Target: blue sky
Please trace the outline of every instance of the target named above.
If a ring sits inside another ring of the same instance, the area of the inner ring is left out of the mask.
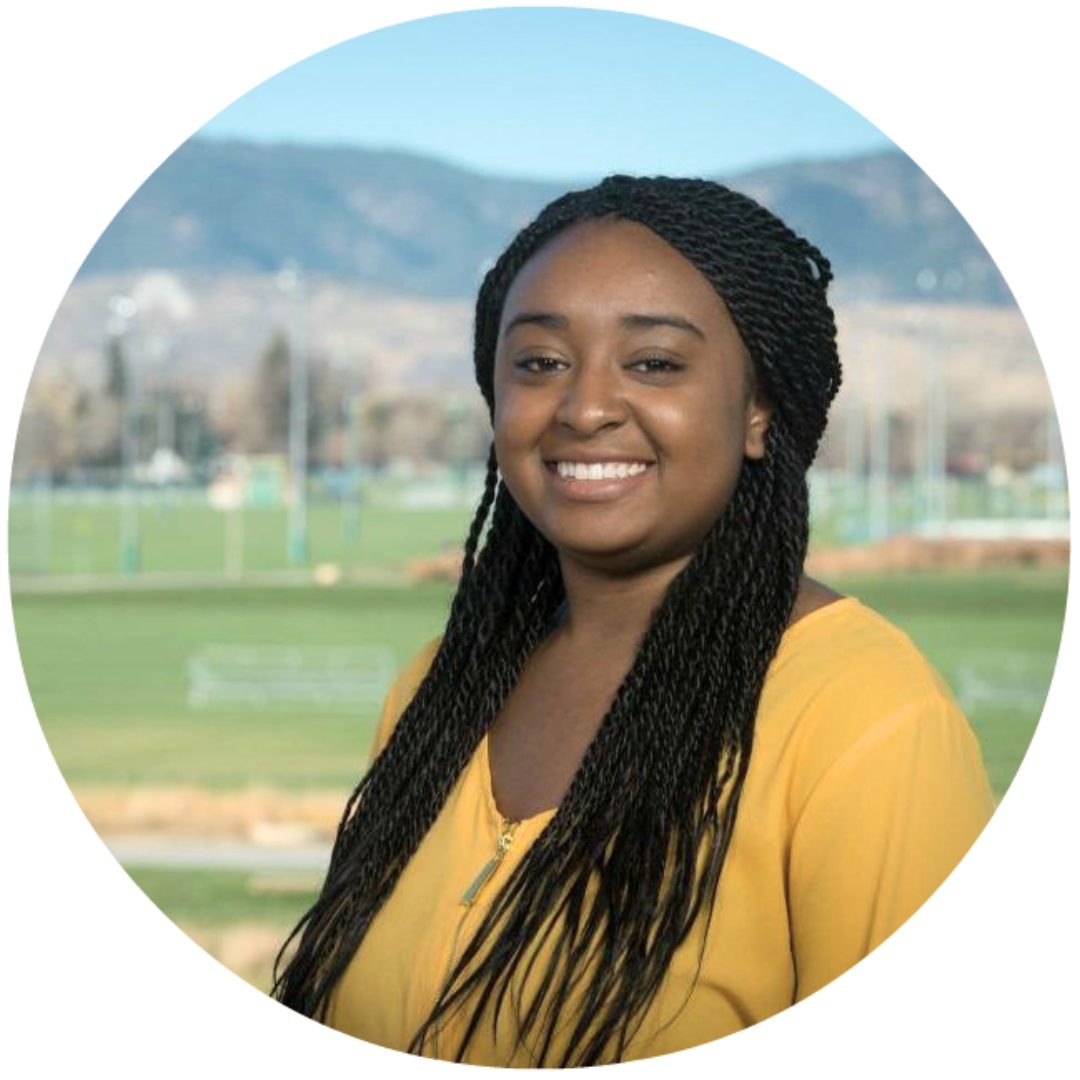
[[[828,92],[778,62],[720,37],[673,23],[639,16],[574,8],[507,8],[437,16],[362,35],[291,67],[246,94],[201,129],[206,136],[358,145],[420,151],[487,173],[570,180],[614,171],[728,175],[760,165],[799,159],[844,156],[893,146],[880,131]]]

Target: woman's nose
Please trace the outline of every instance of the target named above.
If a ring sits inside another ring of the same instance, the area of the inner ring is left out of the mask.
[[[618,371],[611,365],[598,363],[593,365],[581,364],[564,383],[565,389],[556,414],[559,423],[584,434],[588,434],[614,424],[620,424],[626,419],[627,411],[622,395]]]

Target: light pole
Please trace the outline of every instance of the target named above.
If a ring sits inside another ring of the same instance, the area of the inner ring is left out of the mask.
[[[947,381],[944,366],[945,351],[940,328],[935,317],[931,327],[929,344],[925,353],[924,372],[926,395],[924,414],[923,445],[924,527],[942,537],[948,530],[947,438],[948,424]],[[957,268],[949,268],[940,274],[934,267],[925,267],[916,274],[916,287],[928,297],[946,289],[960,287],[964,277]]]
[[[135,443],[134,412],[136,400],[134,366],[123,346],[138,310],[134,299],[125,295],[115,295],[110,299],[107,326],[115,361],[119,366],[122,382],[120,419],[121,437],[121,504],[120,527],[120,568],[123,573],[136,573],[140,566],[140,552],[137,491],[135,486],[134,469],[137,449]]]
[[[861,396],[850,403],[844,429],[844,466],[846,475],[844,490],[844,535],[847,540],[862,538],[863,527],[864,487],[863,479],[864,467],[864,420],[865,402]]]
[[[465,499],[468,485],[467,477],[465,449],[463,444],[466,434],[465,426],[469,413],[469,406],[461,398],[454,397],[447,403],[445,416],[448,427],[448,448],[453,477],[458,489],[458,499]]]
[[[1059,491],[1058,478],[1064,476],[1062,447],[1056,414],[1052,401],[1045,422],[1046,460],[1045,516],[1050,519],[1058,517],[1057,504],[1057,496]]]
[[[290,318],[294,331],[291,336],[296,345],[290,350],[289,440],[289,458],[292,487],[288,519],[287,557],[293,566],[307,565],[308,559],[308,533],[306,507],[307,440],[308,424],[308,348],[306,320],[306,288],[299,266],[294,260],[288,260],[278,275],[278,286],[292,300]]]
[[[168,378],[176,369],[176,345],[171,333],[159,333],[150,339],[147,348],[147,366],[155,375],[154,386],[145,385],[148,397],[152,392],[156,398],[155,421],[155,449],[177,450],[176,405],[170,394]],[[167,374],[165,379],[160,378],[162,370]]]
[[[359,425],[361,397],[357,391],[347,397],[345,403],[345,415],[346,425],[344,455],[345,484],[346,488],[343,494],[343,536],[346,546],[351,549],[355,547],[359,537],[360,515]]]
[[[869,487],[870,535],[873,540],[885,540],[889,531],[889,414],[882,353],[879,347],[874,353],[871,365],[872,379],[872,439],[870,449],[870,482]]]

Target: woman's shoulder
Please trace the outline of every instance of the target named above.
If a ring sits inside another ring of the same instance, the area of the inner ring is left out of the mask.
[[[399,718],[413,698],[431,666],[442,640],[440,635],[424,644],[401,669],[391,685],[385,697],[381,716],[377,724],[369,757],[372,762],[385,746]]]
[[[913,692],[948,696],[948,690],[938,673],[906,632],[854,596],[843,596],[810,612],[790,625],[784,634],[766,680],[766,687],[776,683],[783,691],[816,693],[842,686],[845,693],[858,692],[860,697],[899,694],[908,698]]]
[[[856,598],[847,596],[812,612],[788,627],[763,686],[756,736],[768,756],[798,764],[802,772],[817,773],[872,747],[902,738],[930,738],[950,742],[965,754],[978,754],[976,739],[947,685],[907,633]]]
[[[442,641],[441,635],[426,642],[409,660],[401,670],[393,685],[393,690],[401,700],[402,708],[410,701],[429,670]]]

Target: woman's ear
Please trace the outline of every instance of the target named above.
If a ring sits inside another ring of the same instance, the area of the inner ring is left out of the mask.
[[[756,389],[751,395],[747,404],[746,419],[746,436],[744,449],[745,457],[759,461],[765,455],[765,439],[774,408]]]

